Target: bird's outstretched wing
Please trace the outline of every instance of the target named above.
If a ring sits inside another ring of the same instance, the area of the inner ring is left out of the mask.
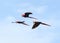
[[[22,24],[29,26],[28,24],[24,23],[26,21],[18,21],[14,22],[11,23],[15,23]]]
[[[31,12],[25,12],[26,15],[31,14],[33,13]]]
[[[34,22],[33,27],[32,25],[32,29],[33,29],[39,26],[40,22]]]
[[[51,26],[47,24],[42,22],[34,22],[32,29],[34,29],[40,25],[41,23],[42,25]]]

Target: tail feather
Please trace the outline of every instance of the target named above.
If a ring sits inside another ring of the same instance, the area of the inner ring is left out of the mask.
[[[21,23],[28,26],[29,26],[29,25],[25,23]]]
[[[38,18],[30,17],[28,18],[36,19]]]
[[[44,23],[41,22],[42,25],[51,26],[51,25]]]

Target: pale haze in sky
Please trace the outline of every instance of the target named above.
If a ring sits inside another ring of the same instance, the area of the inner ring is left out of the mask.
[[[60,43],[60,0],[0,0],[0,43]],[[40,25],[36,28],[32,30],[33,21],[35,20],[28,18],[24,18],[20,15],[26,12],[30,12],[34,13],[31,15],[29,15],[38,19],[38,21],[44,22],[51,25],[50,27],[46,26]],[[17,20],[24,21],[26,21],[24,22],[28,24],[31,26],[26,26],[22,24],[10,23]]]

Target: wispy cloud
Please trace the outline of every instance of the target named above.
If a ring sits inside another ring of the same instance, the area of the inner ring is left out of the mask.
[[[17,12],[21,12],[19,13],[24,12],[28,12],[29,11],[41,14],[47,11],[48,7],[48,5],[39,6],[35,6],[31,4],[27,3],[21,3],[23,4],[19,4],[21,5],[16,7],[18,7]]]

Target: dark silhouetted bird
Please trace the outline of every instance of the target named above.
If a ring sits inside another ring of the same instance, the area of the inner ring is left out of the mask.
[[[29,12],[25,12],[27,13],[22,14],[22,17],[29,18],[36,19],[36,18],[28,16],[33,13]]]
[[[32,28],[33,29],[39,26],[40,24],[48,26],[51,26],[49,25],[48,24],[36,21],[35,21]]]
[[[24,23],[26,21],[18,21],[14,22],[11,23],[15,23],[22,24],[29,26],[28,24]]]

